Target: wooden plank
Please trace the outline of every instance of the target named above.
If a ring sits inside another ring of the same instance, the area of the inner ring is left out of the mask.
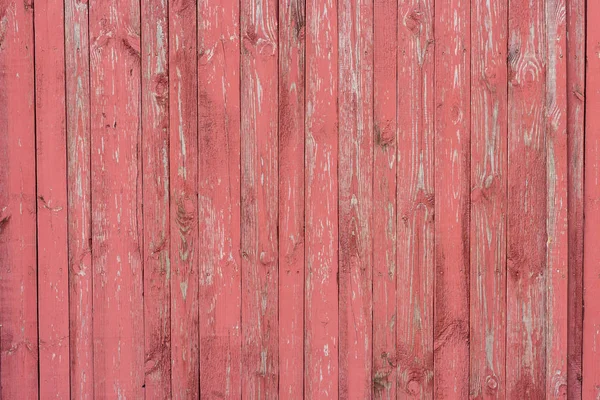
[[[584,216],[585,214],[584,231],[583,302],[585,306],[585,316],[583,320],[583,366],[582,399],[597,398],[600,394],[600,366],[598,362],[600,354],[600,300],[596,292],[600,286],[600,248],[597,244],[597,240],[600,234],[600,115],[597,110],[600,105],[600,24],[594,23],[594,19],[600,14],[600,3],[588,0],[587,7],[586,83],[585,144],[584,151],[585,157]]]
[[[471,4],[471,165],[470,276],[470,395],[474,398],[505,398],[506,385],[504,368],[506,352],[505,344],[506,332],[506,220],[507,186],[507,34],[507,3],[503,1],[482,2],[473,0]]]
[[[339,55],[338,69],[339,154],[339,363],[339,394],[341,398],[370,399],[372,394],[372,294],[373,248],[371,227],[372,222],[373,182],[373,2],[360,0],[340,0],[338,4],[339,48],[344,49]]]
[[[198,3],[198,34],[199,148],[199,219],[201,228],[199,239],[200,279],[200,346],[201,361],[200,380],[202,397],[212,398],[241,398],[241,290],[240,175],[240,57],[239,2],[203,0]]]
[[[171,291],[171,373],[172,397],[176,399],[199,398],[199,268],[197,259],[198,255],[198,167],[197,46],[197,14],[196,1],[171,0],[168,5],[169,13],[169,60],[170,168],[170,185]]]
[[[70,383],[71,399],[92,399],[94,392],[92,304],[93,300],[92,281],[93,276],[91,250],[92,229],[91,220],[91,176],[90,83],[90,63],[88,24],[88,5],[75,0],[66,0],[65,8],[66,117],[68,156],[68,242],[69,259],[70,355]]]
[[[567,321],[568,299],[568,214],[567,201],[568,185],[567,181],[568,165],[567,126],[567,104],[566,23],[565,0],[546,0],[545,7],[546,43],[547,47],[546,54],[546,161],[547,208],[546,225],[548,238],[547,243],[547,254],[546,307],[546,399],[567,398],[567,341],[568,330]]]
[[[143,191],[142,195],[144,236],[143,243],[144,277],[145,393],[146,398],[164,399],[171,397],[171,368],[170,271],[169,166],[169,141],[168,20],[166,0],[154,1],[142,0],[141,5],[141,29],[143,41],[141,48],[142,128]]]
[[[396,287],[397,283],[396,236],[396,213],[397,123],[397,87],[389,82],[397,77],[397,42],[398,4],[397,0],[375,0],[373,6],[374,21],[373,52],[373,107],[374,150],[373,159],[373,281],[373,379],[374,397],[378,399],[395,399],[397,386],[396,355]]]
[[[279,181],[279,279],[279,398],[303,398],[304,345],[304,260],[305,256],[304,233],[304,205],[305,102],[305,0],[280,0],[279,5]]]
[[[276,0],[241,0],[241,32],[242,37],[241,74],[241,193],[242,299],[242,398],[276,398],[278,394],[278,241],[277,233],[278,219],[278,27],[278,8]]]
[[[397,215],[397,345],[398,386],[397,393],[399,399],[414,398],[433,399],[433,320],[434,248],[434,93],[433,0],[399,0],[398,19],[398,73],[397,77],[398,115]]]
[[[463,0],[437,0],[435,4],[435,153],[435,259],[436,264],[434,310],[434,385],[436,398],[450,397],[467,398],[469,394],[469,282],[470,260],[470,80],[470,2]]]
[[[94,397],[142,397],[144,380],[144,355],[143,310],[142,241],[141,188],[142,176],[140,151],[141,147],[140,106],[140,17],[139,2],[130,0],[94,0],[89,3],[89,16],[91,68],[91,91],[92,241],[93,267]]]
[[[507,283],[507,324],[506,365],[507,397],[544,398],[546,389],[545,376],[546,294],[546,223],[547,197],[546,175],[545,60],[546,48],[545,35],[544,2],[540,0],[530,1],[512,0],[509,4],[509,44],[508,48],[509,72],[508,101],[508,158]]]
[[[307,30],[306,35],[306,67],[305,90],[306,111],[305,130],[305,244],[305,330],[304,397],[309,398],[338,398],[338,241],[338,120],[337,109],[338,81],[338,27],[337,2],[332,0],[321,1],[307,0],[306,5]]]
[[[38,398],[38,350],[36,252],[36,184],[34,58],[33,3],[27,2],[4,0],[0,2],[0,94],[0,152],[0,323],[1,327],[0,360],[1,369],[0,382],[0,398],[6,399],[21,398]]]
[[[34,15],[35,69],[36,82],[35,87],[36,144],[37,192],[38,292],[39,377],[39,393],[41,397],[69,398],[69,295],[67,225],[67,155],[65,99],[64,4],[63,0],[53,0],[37,5]]]
[[[568,157],[568,268],[569,272],[568,283],[568,300],[567,323],[569,329],[568,334],[567,392],[568,399],[578,399],[582,397],[582,362],[583,340],[583,240],[584,200],[583,194],[584,182],[584,163],[585,61],[586,34],[585,29],[586,11],[585,0],[569,0],[566,7],[567,31],[566,43],[567,75],[567,113]]]

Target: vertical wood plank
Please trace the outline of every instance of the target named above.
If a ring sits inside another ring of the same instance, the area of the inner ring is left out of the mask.
[[[91,163],[90,154],[91,136],[90,105],[90,61],[88,27],[88,5],[77,0],[66,0],[65,8],[66,112],[68,155],[68,224],[69,278],[70,292],[69,296],[70,318],[70,390],[72,399],[92,399],[94,392],[92,304],[93,303],[91,242],[92,238],[91,209]]]
[[[397,222],[397,337],[398,399],[414,398],[433,399],[433,333],[434,237],[434,63],[433,30],[434,0],[399,0],[398,17],[398,76],[397,81],[398,109]]]
[[[143,41],[141,48],[142,127],[143,191],[142,195],[144,236],[143,245],[144,275],[144,323],[145,345],[145,397],[149,399],[163,399],[171,397],[170,304],[170,275],[169,162],[168,36],[167,0],[141,0],[141,29]]]
[[[22,398],[38,398],[38,357],[36,247],[36,187],[34,53],[33,6],[31,2],[3,0],[0,4],[0,94],[0,193],[0,321],[2,336],[0,346],[0,399]]]
[[[568,269],[569,273],[568,282],[568,305],[567,318],[568,332],[567,395],[569,399],[578,399],[582,397],[582,362],[583,340],[583,239],[584,201],[583,193],[584,187],[584,156],[585,68],[586,34],[585,29],[586,9],[584,0],[568,0],[566,8],[567,30],[566,44],[567,74],[567,94],[568,178]]]
[[[241,0],[241,30],[242,40],[241,67],[241,167],[242,273],[242,398],[276,398],[278,394],[278,245],[277,237],[278,215],[278,26],[278,6],[276,0]]]
[[[280,0],[279,5],[279,175],[279,273],[279,398],[303,398],[304,340],[304,258],[305,254],[304,235],[304,157],[305,141],[304,137],[305,103],[305,0]]]
[[[600,24],[595,23],[595,19],[600,13],[600,3],[593,1],[587,1],[587,8],[586,83],[585,144],[584,150],[585,158],[584,216],[584,272],[583,302],[585,306],[583,324],[583,366],[582,399],[597,398],[600,394],[600,366],[597,361],[600,355],[600,300],[596,292],[600,286],[600,247],[597,243],[600,233],[600,117],[598,110],[600,104]]]
[[[397,274],[396,245],[396,183],[397,151],[397,88],[394,82],[397,78],[397,46],[398,0],[375,0],[373,6],[373,59],[373,120],[374,137],[373,160],[373,308],[373,381],[374,397],[378,399],[395,399],[397,386],[396,361],[396,278]]]
[[[470,282],[470,397],[482,399],[505,398],[506,385],[504,368],[506,352],[506,224],[507,174],[507,3],[503,1],[482,2],[473,0],[471,6],[471,159]]]
[[[142,251],[143,231],[141,209],[141,192],[142,172],[141,168],[140,85],[140,15],[139,2],[131,0],[94,0],[89,3],[90,11],[89,18],[91,49],[91,95],[92,235],[93,269],[94,398],[119,397],[130,398],[142,396],[144,379],[143,287]]]
[[[507,259],[507,324],[506,365],[507,397],[541,398],[545,397],[546,317],[546,209],[546,145],[545,84],[546,78],[544,0],[529,1],[513,0],[509,4],[509,26],[508,145],[508,186]]]
[[[306,266],[305,271],[305,388],[304,393],[306,398],[338,398],[338,258],[338,121],[337,106],[338,84],[338,30],[337,1],[331,0],[322,1],[308,0],[306,6],[307,31],[306,36],[306,64],[305,179],[306,202],[305,213]]]
[[[201,365],[200,376],[202,398],[241,398],[241,305],[240,160],[240,62],[239,1],[202,0],[198,6],[198,48],[199,176],[199,218],[200,224],[199,249],[200,271],[200,343]]]
[[[199,398],[199,294],[198,237],[199,233],[198,204],[198,170],[197,41],[197,4],[195,0],[169,0],[169,86],[170,144],[169,149],[170,179],[171,297],[171,375],[172,395],[174,399]]]
[[[546,173],[547,207],[546,225],[547,233],[547,269],[546,292],[547,300],[545,314],[546,320],[546,399],[567,398],[567,360],[568,260],[568,240],[567,175],[568,171],[567,122],[567,105],[566,22],[565,0],[545,0],[546,49],[546,109],[545,113],[546,143]]]
[[[372,280],[373,267],[372,216],[373,186],[373,2],[360,0],[340,0],[338,4],[339,48],[343,50],[339,53],[338,74],[339,94],[338,98],[339,126],[339,317],[339,393],[341,398],[368,399],[372,396]]]
[[[64,1],[54,0],[37,4],[34,15],[35,49],[36,140],[37,196],[38,287],[39,381],[39,393],[42,398],[69,398],[69,307],[67,221],[67,168],[65,94],[64,17]]]
[[[470,2],[465,0],[435,1],[435,100],[436,104],[435,119],[435,195],[435,254],[436,262],[434,313],[434,354],[435,398],[467,398],[469,394],[469,326],[470,208]]]

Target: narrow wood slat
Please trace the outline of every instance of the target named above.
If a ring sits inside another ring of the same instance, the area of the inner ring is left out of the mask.
[[[67,130],[68,164],[67,180],[68,184],[68,247],[69,256],[70,358],[70,391],[72,399],[92,399],[94,393],[92,304],[93,300],[92,280],[93,276],[91,250],[92,229],[91,220],[91,158],[90,147],[91,143],[90,98],[90,63],[88,24],[88,5],[75,0],[66,0],[65,6],[66,126]]]
[[[567,398],[567,341],[568,330],[567,321],[568,299],[568,185],[567,181],[568,165],[567,126],[567,98],[566,94],[567,82],[566,45],[566,17],[565,0],[546,0],[545,7],[546,43],[547,47],[546,54],[546,156],[547,214],[546,218],[547,240],[547,249],[546,312],[546,399]]]
[[[372,281],[373,265],[372,220],[373,182],[373,2],[361,0],[342,0],[338,3],[339,43],[340,52],[338,61],[339,85],[338,105],[339,119],[339,316],[339,393],[341,398],[368,399],[372,397]]]
[[[299,399],[303,397],[304,347],[304,266],[305,256],[304,233],[305,201],[304,194],[305,102],[305,0],[280,0],[279,5],[279,245],[279,398]]]
[[[397,82],[398,110],[397,221],[397,333],[398,399],[416,398],[433,399],[434,315],[433,304],[434,296],[434,147],[434,57],[433,34],[434,0],[399,0],[398,19],[398,77]]]
[[[174,399],[198,398],[200,394],[199,375],[199,292],[198,237],[199,233],[198,178],[198,97],[197,86],[198,82],[197,69],[197,14],[196,1],[185,1],[171,0],[168,5],[169,15],[169,113],[170,119],[169,132],[170,193],[171,283],[171,375],[172,395]]]
[[[170,274],[169,161],[169,123],[168,36],[167,0],[155,1],[142,0],[141,5],[141,27],[142,43],[141,47],[142,131],[143,191],[142,195],[144,236],[143,244],[144,278],[145,394],[146,398],[164,399],[171,397],[171,361]]]
[[[306,5],[307,31],[306,36],[306,76],[305,91],[306,95],[305,150],[305,238],[306,242],[305,279],[305,361],[304,365],[305,383],[305,398],[336,399],[339,393],[338,374],[338,233],[338,118],[337,109],[338,81],[338,26],[337,3],[332,0],[307,0]]]
[[[473,398],[504,399],[506,395],[505,366],[506,347],[506,220],[507,198],[507,107],[507,3],[502,0],[495,0],[488,3],[472,0],[471,5],[471,162],[470,273],[470,394]]]
[[[241,398],[241,301],[240,164],[240,55],[239,2],[204,0],[198,3],[198,51],[199,175],[199,213],[200,233],[199,237],[200,287],[200,384],[202,398]]]
[[[545,112],[546,52],[544,2],[540,0],[533,1],[513,0],[509,2],[509,44],[508,48],[509,72],[508,97],[508,159],[507,282],[507,314],[506,365],[507,397],[544,398],[546,386],[546,291],[545,287],[548,276],[546,257],[547,234],[546,223],[547,208],[546,203],[547,190],[546,181],[546,121]]]
[[[94,397],[142,397],[144,378],[143,285],[142,253],[143,236],[141,197],[142,169],[141,161],[140,52],[140,15],[139,2],[131,0],[94,0],[89,3],[91,102],[91,160],[93,285]]]
[[[0,208],[0,399],[29,398],[35,399],[38,395],[38,345],[36,255],[36,159],[35,120],[33,3],[26,1],[2,0],[0,4],[0,88]]]
[[[397,44],[398,0],[375,0],[373,6],[373,58],[373,119],[374,161],[373,172],[373,320],[373,383],[374,397],[378,399],[395,399],[397,386],[396,351],[396,287],[397,283],[396,236],[396,200],[397,136],[397,88],[395,84],[397,77]]]

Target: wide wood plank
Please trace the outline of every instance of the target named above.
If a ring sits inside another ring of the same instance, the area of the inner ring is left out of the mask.
[[[169,161],[168,34],[167,0],[142,0],[141,5],[141,29],[143,41],[141,46],[142,130],[143,189],[142,195],[144,236],[143,245],[144,276],[145,392],[146,398],[166,399],[171,396],[171,362],[170,274]]]
[[[337,2],[332,0],[307,0],[306,5],[307,29],[306,34],[306,74],[305,93],[306,97],[305,146],[305,189],[306,193],[305,238],[306,247],[305,274],[305,355],[304,372],[305,376],[304,393],[306,398],[338,399],[338,324],[338,133],[337,97],[338,93],[338,25]]]
[[[38,397],[38,347],[36,237],[36,153],[35,126],[34,51],[33,4],[28,1],[1,0],[0,5],[0,89],[0,149],[0,337],[0,399],[34,398]]]
[[[372,240],[373,162],[373,2],[362,0],[342,0],[338,4],[339,48],[344,50],[339,53],[338,71],[339,92],[338,101],[339,123],[339,316],[339,392],[341,398],[368,399],[372,396],[372,296],[373,253]]]
[[[397,76],[398,116],[397,213],[397,333],[398,399],[416,398],[433,399],[434,315],[433,305],[434,295],[434,118],[434,59],[433,34],[434,0],[399,0],[398,19],[398,72]]]
[[[396,186],[397,148],[397,88],[393,81],[397,78],[397,27],[398,17],[396,0],[375,0],[373,6],[374,21],[373,50],[373,131],[374,146],[373,151],[373,222],[372,226],[373,248],[373,382],[374,397],[378,399],[395,399],[397,386],[396,361],[396,287],[397,283],[396,236]]]
[[[170,0],[168,5],[169,15],[169,111],[170,118],[169,133],[170,202],[171,274],[171,370],[172,398],[177,399],[199,398],[199,379],[199,292],[198,237],[199,233],[198,184],[198,157],[197,26],[197,14],[196,1]]]
[[[305,198],[304,194],[305,102],[305,0],[280,0],[279,5],[279,246],[279,336],[279,398],[302,398],[304,377],[304,270],[305,252],[304,238]]]
[[[506,226],[507,186],[507,35],[507,2],[500,0],[487,2],[472,0],[471,5],[471,168],[470,263],[470,394],[473,398],[504,399],[506,391],[505,372],[506,302]]]
[[[200,233],[199,237],[200,287],[200,378],[201,394],[203,398],[241,398],[241,305],[240,160],[240,56],[239,1],[225,1],[203,0],[198,3],[198,49],[199,177],[199,209]]]
[[[133,398],[142,397],[144,380],[144,341],[143,324],[142,213],[141,196],[142,170],[141,166],[140,47],[140,15],[139,2],[130,0],[94,0],[89,2],[91,103],[91,159],[93,287],[94,398],[118,397]]]
[[[548,276],[546,253],[547,240],[546,219],[547,212],[546,157],[546,122],[545,109],[546,65],[545,61],[546,47],[544,1],[511,0],[509,4],[509,25],[508,52],[509,70],[508,99],[508,159],[507,284],[506,395],[511,397],[542,398],[546,395],[546,284]]]
[[[67,180],[68,184],[68,250],[69,254],[70,360],[70,391],[72,399],[92,399],[94,394],[92,305],[93,301],[92,281],[93,277],[91,250],[91,217],[91,167],[90,72],[88,21],[88,6],[76,0],[66,0],[65,8],[66,126],[67,130],[68,164]]]

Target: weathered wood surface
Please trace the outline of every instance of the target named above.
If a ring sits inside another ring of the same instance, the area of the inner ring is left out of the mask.
[[[599,181],[600,31],[598,2],[582,0],[237,0],[51,0],[40,3],[0,0],[0,398],[157,398],[336,398],[379,399],[430,398],[591,399],[600,396],[598,271]]]

